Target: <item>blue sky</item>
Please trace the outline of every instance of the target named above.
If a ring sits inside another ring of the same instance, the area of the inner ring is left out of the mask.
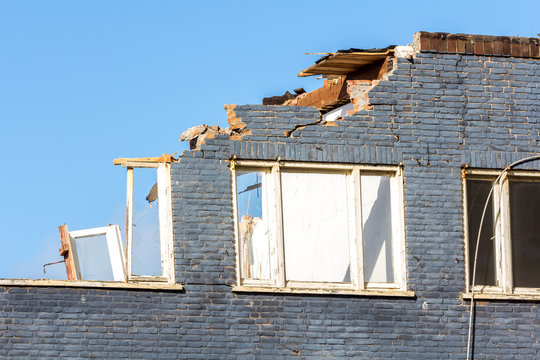
[[[318,79],[295,77],[299,71],[311,65],[319,57],[303,53],[332,51],[352,47],[365,48],[411,44],[414,32],[422,30],[448,32],[533,37],[540,33],[540,1],[459,1],[447,2],[425,1],[287,1],[198,1],[58,1],[0,0],[0,145],[3,156],[1,222],[0,278],[64,278],[64,264],[48,267],[47,275],[42,272],[43,263],[60,260],[58,226],[65,223],[73,230],[116,224],[125,227],[125,169],[113,166],[113,158],[152,156],[183,151],[187,146],[177,141],[183,130],[202,123],[226,126],[224,104],[257,104],[266,96],[278,95],[300,86],[309,91],[320,86]]]

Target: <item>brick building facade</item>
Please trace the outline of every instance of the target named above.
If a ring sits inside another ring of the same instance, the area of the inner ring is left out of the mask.
[[[537,154],[540,137],[540,64],[537,39],[486,37],[420,33],[410,55],[392,56],[392,69],[372,84],[361,107],[333,120],[323,120],[317,107],[286,105],[260,105],[226,106],[232,133],[215,133],[171,163],[175,282],[185,285],[182,291],[151,289],[112,289],[60,286],[0,285],[0,356],[14,358],[251,358],[371,358],[463,359],[466,355],[469,313],[464,184],[467,169],[499,170],[519,159]],[[231,166],[244,160],[289,164],[343,165],[394,166],[402,170],[404,215],[404,289],[345,291],[330,289],[306,289],[283,286],[240,286],[235,245],[235,194]],[[532,359],[540,356],[540,314],[534,292],[521,294],[511,289],[510,293],[478,293],[473,331],[474,358]],[[534,170],[540,170],[540,162],[530,162],[519,167],[534,181]]]

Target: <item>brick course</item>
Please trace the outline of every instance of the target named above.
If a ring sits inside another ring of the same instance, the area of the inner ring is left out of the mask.
[[[418,51],[425,52],[478,55],[479,56],[505,56],[517,58],[540,58],[540,38],[511,37],[482,35],[459,34],[419,32],[415,34],[415,46]]]

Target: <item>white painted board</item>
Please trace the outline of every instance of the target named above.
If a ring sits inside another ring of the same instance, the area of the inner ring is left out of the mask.
[[[394,282],[392,254],[392,239],[393,235],[391,205],[391,178],[388,176],[364,175],[361,178],[362,222],[364,267],[365,282],[390,283]]]
[[[282,201],[285,262],[286,280],[301,281],[333,282],[337,283],[350,282],[350,250],[349,217],[347,191],[348,186],[347,175],[343,173],[326,174],[320,173],[282,172]]]

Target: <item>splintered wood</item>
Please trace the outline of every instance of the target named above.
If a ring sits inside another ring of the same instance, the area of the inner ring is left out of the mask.
[[[71,244],[70,237],[67,225],[66,224],[59,226],[59,230],[61,239],[61,248],[59,249],[60,255],[64,257],[66,269],[68,280],[81,280],[77,278],[77,274],[75,270],[75,266],[72,249],[71,248]]]

